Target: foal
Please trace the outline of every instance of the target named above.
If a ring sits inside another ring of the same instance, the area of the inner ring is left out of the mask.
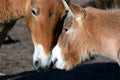
[[[52,51],[52,61],[54,62],[54,66],[59,69],[64,69],[69,70],[73,68],[75,66],[83,62],[87,59],[92,55],[96,55],[97,54],[108,57],[112,59],[113,59],[119,63],[120,63],[120,24],[120,10],[101,10],[89,7],[87,8],[83,8],[72,5],[68,6],[66,2],[63,0],[63,2],[66,8],[67,11],[68,9],[68,13],[65,21],[62,34],[59,37],[57,45],[56,45]]]

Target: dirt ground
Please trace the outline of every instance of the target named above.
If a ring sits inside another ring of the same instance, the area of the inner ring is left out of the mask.
[[[44,73],[39,73],[34,70],[32,63],[32,57],[34,49],[30,35],[30,34],[26,26],[25,21],[24,19],[20,19],[15,26],[9,33],[9,34],[14,40],[18,40],[17,41],[16,43],[8,44],[3,44],[1,48],[0,49],[0,80],[120,80],[120,69],[118,65],[118,64],[113,61],[106,58],[100,57],[95,58],[95,59],[88,62],[79,66],[74,69],[70,71],[69,72],[60,70],[54,69],[48,72]],[[78,6],[88,0],[71,0],[74,4],[78,5]],[[1,75],[1,74],[5,74],[6,75]]]

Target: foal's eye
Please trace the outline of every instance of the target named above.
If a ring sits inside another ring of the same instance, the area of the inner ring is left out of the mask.
[[[35,8],[31,8],[31,12],[34,17],[37,17],[38,16],[37,12]]]
[[[64,27],[64,31],[67,32],[69,29],[66,27]]]

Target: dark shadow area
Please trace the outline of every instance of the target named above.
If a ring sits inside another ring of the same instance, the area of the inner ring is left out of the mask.
[[[6,45],[15,43],[20,42],[19,40],[15,40],[10,37],[11,36],[6,36],[3,42],[3,44],[5,44]]]
[[[74,70],[69,71],[65,71],[54,69],[48,72],[44,73],[39,73],[35,71],[24,72],[22,73],[12,75],[0,76],[0,80],[120,80],[120,68],[118,64],[116,63],[95,63],[91,64],[84,64],[73,69]]]

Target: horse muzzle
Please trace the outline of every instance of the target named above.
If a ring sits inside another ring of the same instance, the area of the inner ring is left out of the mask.
[[[40,61],[35,61],[34,64],[35,69],[39,72],[46,72],[52,69],[54,64],[53,63],[52,61],[51,63],[44,66],[42,65]]]

